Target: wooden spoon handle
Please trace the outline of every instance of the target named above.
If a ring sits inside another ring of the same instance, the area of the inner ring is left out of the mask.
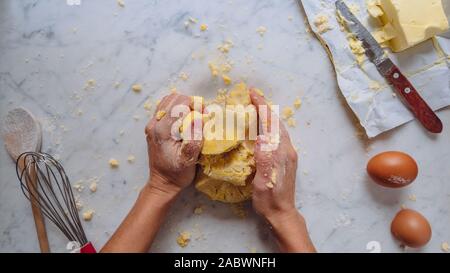
[[[34,200],[31,196],[35,196],[38,197],[38,193],[36,192],[37,186],[37,176],[34,168],[30,168],[30,176],[26,176],[26,180],[27,186],[30,192],[30,196],[31,202],[30,200],[36,231],[41,253],[50,253],[50,248],[48,239],[45,225],[44,216],[39,205],[36,200]],[[18,163],[23,171],[24,166],[24,161]]]

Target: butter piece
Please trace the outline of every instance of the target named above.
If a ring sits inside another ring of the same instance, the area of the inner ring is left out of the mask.
[[[399,52],[414,46],[420,43],[446,31],[449,29],[449,23],[444,11],[443,5],[441,0],[379,0],[369,6],[369,13],[375,17],[378,17],[384,25],[391,24],[395,31],[395,37],[390,40],[389,45],[394,52]],[[375,10],[374,6],[379,7],[382,11],[381,16],[378,10]]]
[[[365,50],[363,47],[362,42],[355,37],[355,35],[350,32],[347,27],[347,22],[340,12],[338,11],[336,15],[336,18],[340,26],[341,30],[342,31],[347,33],[347,38],[349,45],[349,47],[355,58],[358,65],[362,65],[365,59]]]
[[[315,18],[314,25],[316,26],[318,33],[322,34],[332,29],[329,25],[329,20],[327,16],[325,15],[319,15]]]
[[[372,33],[372,34],[377,41],[379,43],[383,46],[388,47],[389,45],[389,41],[396,37],[396,31],[392,25],[393,24],[387,24],[383,27],[373,32]]]
[[[355,55],[357,64],[360,65],[364,62],[365,58],[365,50],[361,41],[354,36],[353,35],[349,35],[348,40],[350,49],[354,55]]]
[[[380,7],[379,5],[379,1],[377,0],[371,0],[367,1],[367,9],[370,15],[375,18],[379,17],[383,15],[383,11]]]

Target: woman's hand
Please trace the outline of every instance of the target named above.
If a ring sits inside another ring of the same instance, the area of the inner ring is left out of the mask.
[[[256,173],[253,182],[253,192],[252,197],[254,209],[268,221],[274,229],[276,234],[282,251],[295,252],[311,252],[315,251],[307,233],[305,221],[295,207],[295,185],[298,157],[296,152],[291,143],[290,136],[280,120],[276,117],[279,125],[278,132],[272,132],[266,130],[272,125],[271,115],[267,115],[267,117],[259,116],[260,124],[267,125],[263,127],[263,134],[258,136],[255,149]],[[259,113],[260,106],[266,107],[268,114],[270,109],[264,98],[251,89],[250,94],[252,102],[257,108]]]
[[[168,192],[178,192],[192,183],[195,176],[196,169],[195,165],[198,159],[202,146],[202,140],[181,140],[177,139],[173,136],[172,127],[179,117],[171,117],[171,112],[173,107],[181,105],[188,107],[192,105],[190,97],[174,93],[164,97],[157,107],[155,115],[148,124],[145,130],[148,146],[150,174],[150,187],[157,191]]]
[[[183,105],[188,113],[191,100],[190,97],[177,94],[171,94],[163,99],[157,108],[155,115],[148,124],[145,131],[147,138],[150,163],[150,175],[149,182],[143,187],[135,204],[119,227],[100,252],[144,252],[148,251],[171,205],[180,191],[193,181],[195,174],[195,165],[203,143],[195,140],[178,140],[172,136],[171,129],[180,117],[171,117],[171,110],[178,105]],[[193,125],[194,135],[196,129]]]

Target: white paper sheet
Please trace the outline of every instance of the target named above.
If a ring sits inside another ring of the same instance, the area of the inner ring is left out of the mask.
[[[336,18],[335,0],[301,0],[312,29],[328,47],[331,53],[337,76],[338,84],[347,102],[358,118],[365,129],[367,136],[371,138],[415,119],[413,115],[394,93],[394,91],[380,74],[374,65],[366,58],[362,66],[356,65],[356,59],[349,47],[346,33],[342,32]],[[389,51],[389,56],[399,67],[414,85],[421,95],[434,111],[450,105],[450,67],[449,63],[450,47],[450,39],[443,37],[437,37],[435,41],[427,41],[403,52],[394,54]],[[346,0],[347,5],[353,4],[360,9],[355,15],[371,31],[376,29],[376,23],[366,11],[366,0]],[[316,18],[321,15],[326,15],[329,19],[329,25],[332,29],[321,34],[314,23]],[[377,91],[373,86],[374,82],[380,84],[381,88]]]

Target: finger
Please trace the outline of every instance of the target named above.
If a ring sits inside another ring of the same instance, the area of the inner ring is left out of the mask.
[[[164,98],[161,106],[156,114],[156,115],[160,117],[155,126],[155,132],[158,137],[163,139],[167,139],[172,137],[172,127],[177,120],[182,120],[190,111],[189,105],[191,101],[190,97],[184,95],[176,94],[172,94]],[[178,109],[174,109],[175,106]],[[178,112],[172,112],[176,110]],[[176,116],[172,116],[173,113]],[[182,106],[179,108],[177,107]]]
[[[200,140],[191,140],[189,141],[184,141],[179,144],[180,145],[179,156],[179,163],[181,168],[183,169],[189,167],[194,166],[198,161],[199,156],[202,149],[202,141]]]
[[[262,135],[263,136],[258,136],[256,143],[255,150],[255,154],[256,172],[254,180],[254,187],[261,189],[267,188],[267,185],[272,184],[271,178],[274,162],[273,155],[271,151],[265,149],[264,145],[268,145],[269,143],[266,137]]]
[[[251,88],[250,91],[250,96],[253,106],[254,104],[258,111],[258,116],[260,124],[263,129],[261,133],[269,137],[269,133],[272,137],[276,137],[276,135],[280,135],[279,141],[282,143],[291,143],[288,132],[276,113],[273,112],[270,106],[267,102],[264,97],[259,94],[255,89]],[[276,118],[279,125],[277,127],[272,120]],[[261,106],[265,107],[266,113],[264,116],[264,110]],[[279,132],[272,132],[272,130],[276,130]],[[272,123],[275,126],[272,129]],[[260,108],[262,111],[261,113]]]
[[[145,133],[147,136],[151,136],[153,131],[154,131],[157,121],[156,115],[157,117],[158,113],[158,112],[162,111],[166,106],[169,102],[169,101],[173,99],[173,95],[176,95],[174,94],[170,94],[172,95],[165,96],[158,104],[152,118],[150,119],[145,128]]]
[[[256,107],[258,115],[259,122],[263,129],[262,133],[264,134],[268,133],[263,130],[266,128],[270,128],[271,126],[271,116],[269,111],[271,111],[269,105],[266,101],[264,97],[262,96],[252,88],[250,88],[250,97],[252,104]],[[266,114],[264,116],[264,110]]]

